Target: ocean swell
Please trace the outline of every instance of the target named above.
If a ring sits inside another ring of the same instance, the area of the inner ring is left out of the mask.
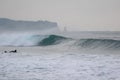
[[[95,48],[109,49],[120,49],[120,40],[106,39],[81,39],[77,41],[76,40],[75,45],[83,48],[84,48],[97,49]]]
[[[119,51],[120,47],[120,40],[108,39],[96,39],[96,38],[76,39],[68,38],[63,36],[55,35],[41,35],[25,34],[20,35],[16,34],[18,35],[1,35],[0,38],[0,46],[25,46],[23,47],[28,46],[47,46],[58,45],[62,43],[64,44],[70,42],[68,41],[72,41],[74,42],[69,44],[73,46],[73,47],[84,48],[95,49],[99,48],[106,49],[118,49]],[[68,46],[70,45],[65,45]]]

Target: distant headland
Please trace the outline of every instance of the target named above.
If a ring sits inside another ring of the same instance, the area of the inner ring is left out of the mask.
[[[36,21],[28,21],[18,20],[14,20],[6,18],[0,18],[0,31],[27,31],[25,30],[29,31],[33,30],[31,31],[36,30],[42,30],[54,28],[58,28],[58,24],[56,22],[44,21],[40,20]]]

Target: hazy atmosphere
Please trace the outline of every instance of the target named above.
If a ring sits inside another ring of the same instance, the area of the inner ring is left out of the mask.
[[[57,22],[61,30],[65,26],[67,26],[67,29],[71,31],[72,30],[82,30],[86,31],[93,30],[102,30],[109,31],[114,30],[112,31],[120,30],[120,0],[0,0],[0,17],[3,18],[9,18],[15,20],[46,20],[50,21]]]
[[[0,0],[0,80],[120,80],[120,0]]]

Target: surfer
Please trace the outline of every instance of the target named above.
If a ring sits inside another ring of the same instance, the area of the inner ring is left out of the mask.
[[[13,50],[8,53],[17,53],[17,50]]]

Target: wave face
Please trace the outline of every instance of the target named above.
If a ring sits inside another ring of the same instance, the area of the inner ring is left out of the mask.
[[[54,35],[50,35],[50,36],[40,41],[41,42],[37,44],[41,46],[53,45],[58,44],[67,39],[68,39],[68,38],[60,36]]]
[[[76,45],[81,47],[84,48],[94,49],[98,48],[107,49],[120,49],[120,40],[104,39],[82,39],[80,40],[75,42]]]
[[[72,45],[73,47],[84,48],[95,49],[99,48],[102,49],[100,48],[105,49],[112,49],[116,50],[117,48],[119,51],[120,47],[120,40],[106,39],[97,39],[93,38],[83,39],[73,39],[61,36],[55,35],[41,35],[25,34],[20,35],[22,34],[17,35],[19,34],[14,35],[16,34],[12,35],[6,35],[4,34],[0,36],[0,46],[42,46],[40,47],[45,46],[47,46],[58,45],[62,43],[65,44],[65,43],[69,43],[69,41],[74,41],[68,45],[65,46],[69,46]]]

